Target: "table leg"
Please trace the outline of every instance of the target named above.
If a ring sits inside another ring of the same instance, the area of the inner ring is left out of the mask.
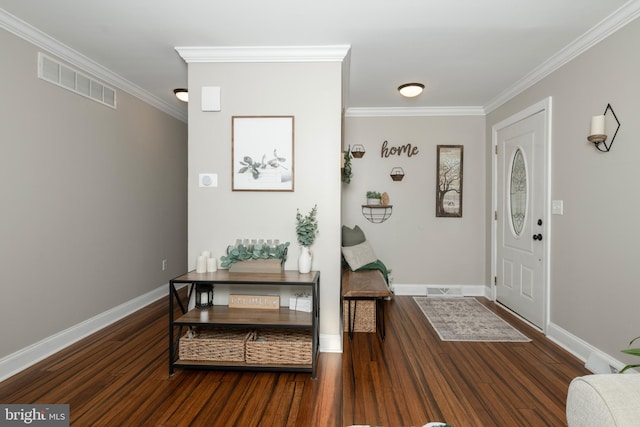
[[[377,299],[376,300],[376,309],[377,313],[376,317],[381,319],[380,320],[380,332],[382,340],[384,340],[386,335],[385,324],[385,310],[384,299],[379,298]]]
[[[174,304],[173,300],[175,293],[175,287],[173,282],[170,282],[169,297],[169,358],[169,376],[171,377],[174,373],[174,369],[173,362],[174,352],[173,348],[174,344],[174,335],[173,324],[174,316],[173,312],[174,308]]]
[[[353,338],[353,334],[355,329],[356,316],[357,306],[357,300],[350,300],[349,298],[348,303],[348,335],[350,340],[354,339]],[[352,317],[351,310],[351,305],[352,301],[354,303],[353,308],[353,315]]]

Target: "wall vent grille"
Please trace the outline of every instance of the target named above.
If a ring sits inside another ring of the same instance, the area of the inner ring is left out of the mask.
[[[426,295],[432,297],[461,297],[463,296],[461,287],[453,286],[451,287],[428,287],[426,290]]]
[[[116,109],[116,93],[115,89],[104,84],[91,77],[40,52],[38,54],[38,78],[49,82],[107,106]]]

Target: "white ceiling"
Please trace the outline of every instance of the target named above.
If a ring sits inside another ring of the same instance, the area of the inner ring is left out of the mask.
[[[324,0],[235,0],[231,1],[199,0],[176,1],[158,0],[116,0],[88,2],[84,0],[0,0],[0,8],[34,27],[56,40],[94,61],[155,97],[174,111],[183,111],[186,118],[186,108],[173,97],[172,89],[187,86],[187,67],[174,48],[178,46],[306,46],[351,45],[351,64],[348,107],[352,109],[471,107],[486,108],[514,89],[535,70],[543,66],[595,32],[605,33],[616,21],[635,19],[640,0]],[[411,81],[423,82],[427,87],[419,98],[403,99],[396,90],[399,85]]]

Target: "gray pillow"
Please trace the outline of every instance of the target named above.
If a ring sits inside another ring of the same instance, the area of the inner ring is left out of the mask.
[[[345,259],[353,271],[354,271],[365,265],[376,261],[377,258],[371,246],[368,241],[366,241],[357,245],[346,247],[342,247],[342,252]]]
[[[366,238],[363,231],[357,225],[352,229],[348,227],[343,225],[342,228],[342,247],[348,247],[360,244],[365,242]]]

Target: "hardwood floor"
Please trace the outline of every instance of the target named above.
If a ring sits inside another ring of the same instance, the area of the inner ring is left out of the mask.
[[[566,426],[565,406],[568,383],[575,377],[589,373],[580,361],[550,341],[540,333],[489,301],[479,298],[488,307],[533,340],[529,343],[490,343],[442,342],[426,320],[411,297],[394,297],[387,310],[387,334],[384,342],[372,338],[370,334],[357,334],[353,341],[344,340],[343,369],[343,425],[368,423],[389,426],[420,426],[430,421],[445,421],[455,426]]]
[[[356,333],[352,342],[344,335],[344,354],[321,353],[317,380],[311,380],[309,374],[205,371],[177,369],[174,377],[168,377],[167,299],[159,301],[0,383],[0,403],[69,403],[72,426],[345,426],[353,424],[371,424],[390,427],[421,426],[429,421],[444,420],[455,426],[566,426],[564,408],[568,384],[572,378],[588,373],[582,363],[535,331],[489,301],[480,300],[532,339],[532,343],[481,343],[441,342],[411,297],[395,297],[387,306],[387,335],[383,342],[374,334]]]

